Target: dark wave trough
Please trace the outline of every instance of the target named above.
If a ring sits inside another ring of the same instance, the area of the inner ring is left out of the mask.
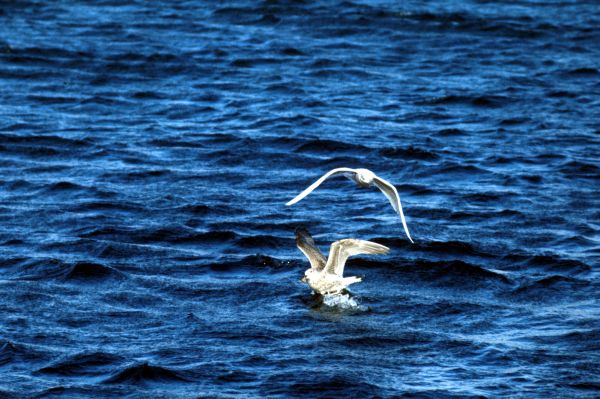
[[[58,397],[281,398],[398,398],[597,397],[599,388],[600,140],[600,9],[595,1],[497,1],[435,2],[359,1],[113,2],[0,1],[0,398]],[[374,240],[392,248],[388,257],[349,259],[346,270],[365,279],[352,289],[357,308],[331,307],[299,281],[308,263],[294,245],[294,229],[306,226],[324,250],[336,239],[351,237]],[[293,208],[283,205],[324,172],[338,166],[369,168],[397,185],[415,244],[407,242],[397,217],[379,191],[359,189],[343,179],[331,179]]]

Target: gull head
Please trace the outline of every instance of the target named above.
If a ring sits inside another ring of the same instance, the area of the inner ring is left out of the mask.
[[[356,169],[356,175],[355,180],[360,186],[367,187],[371,185],[375,177],[374,173],[367,169]]]

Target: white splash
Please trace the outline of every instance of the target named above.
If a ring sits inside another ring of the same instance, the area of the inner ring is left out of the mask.
[[[348,310],[367,311],[368,307],[359,304],[357,300],[353,298],[348,294],[328,294],[323,296],[323,304],[329,307],[335,308],[343,310]]]

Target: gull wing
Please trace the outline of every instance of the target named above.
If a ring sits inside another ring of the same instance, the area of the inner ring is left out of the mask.
[[[396,189],[392,184],[385,180],[375,175],[373,183],[381,190],[388,199],[395,211],[400,215],[401,219],[405,232],[411,243],[414,243],[410,235],[405,219],[403,212],[399,194]]]
[[[340,174],[356,173],[355,169],[347,168],[343,167],[341,168],[337,168],[332,170],[328,172],[308,187],[293,199],[286,203],[286,207],[292,205],[300,201],[314,190],[329,177],[334,176]]]
[[[312,237],[309,232],[305,229],[297,229],[295,233],[296,235],[296,245],[300,250],[308,259],[310,263],[312,268],[320,271],[325,267],[326,263],[326,258],[316,245]]]
[[[324,270],[327,273],[334,274],[340,277],[343,277],[344,266],[349,257],[360,254],[386,254],[390,251],[388,247],[369,241],[354,239],[345,239],[334,242],[331,246],[328,260]]]

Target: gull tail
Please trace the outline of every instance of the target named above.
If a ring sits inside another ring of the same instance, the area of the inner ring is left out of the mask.
[[[362,282],[363,279],[360,277],[353,276],[351,277],[346,277],[342,279],[344,285],[347,287],[352,284]]]

